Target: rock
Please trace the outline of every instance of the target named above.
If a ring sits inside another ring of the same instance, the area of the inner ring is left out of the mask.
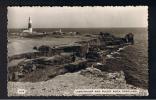
[[[124,47],[120,48],[116,51],[119,52],[124,50]]]
[[[93,67],[102,71],[108,71],[109,70],[109,66],[105,65],[106,64],[98,65],[97,64],[93,66]]]
[[[85,68],[87,69],[81,71],[80,74],[86,76],[90,76],[88,77],[92,76],[97,77],[101,77],[105,78],[105,75],[101,72],[102,71],[96,68],[90,67],[89,68]]]
[[[105,56],[109,59],[114,59],[114,57],[110,54],[109,54]]]
[[[69,72],[73,72],[78,71],[82,69],[85,69],[87,67],[86,60],[82,61],[84,60],[79,60],[81,61],[78,61],[71,63],[65,65],[64,68],[68,70]]]
[[[108,73],[108,79],[114,79],[124,81],[125,79],[124,72],[122,71],[118,71],[120,72]]]
[[[52,49],[50,47],[46,45],[43,45],[39,47],[38,48],[37,50],[41,52],[48,52]]]
[[[91,51],[86,54],[86,59],[94,61],[98,61],[102,59],[100,54],[98,52],[94,51]]]

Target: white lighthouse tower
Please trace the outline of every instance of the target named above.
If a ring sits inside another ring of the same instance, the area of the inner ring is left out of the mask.
[[[30,17],[29,18],[28,25],[28,29],[29,33],[32,33],[33,29],[32,28],[32,21]]]

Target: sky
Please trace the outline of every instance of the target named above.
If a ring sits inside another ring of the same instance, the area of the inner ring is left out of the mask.
[[[103,7],[97,6],[95,7],[8,7],[8,16],[7,14],[8,20],[8,28],[27,28],[28,26],[28,21],[29,15],[31,18],[33,23],[32,26],[34,28],[96,28],[115,27],[147,27],[148,25],[148,7],[146,6],[127,6],[125,7],[121,6],[111,7],[113,6],[109,6]]]

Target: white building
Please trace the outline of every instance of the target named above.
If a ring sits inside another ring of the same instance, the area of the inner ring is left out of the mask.
[[[32,21],[30,17],[29,16],[28,25],[28,29],[27,30],[23,30],[24,33],[32,33],[33,32],[32,25]]]

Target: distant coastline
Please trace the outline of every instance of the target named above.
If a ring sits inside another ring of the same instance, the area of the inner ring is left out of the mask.
[[[67,32],[75,31],[82,32],[80,31],[84,32],[82,31],[86,32],[86,30],[95,30],[93,32],[105,31],[106,29],[106,31],[112,29],[148,29],[148,27],[105,27],[103,28],[33,28],[34,31],[41,32],[46,32],[59,31],[57,30],[62,29],[62,31]],[[28,29],[26,28],[8,28],[8,32],[20,32],[25,29]]]

